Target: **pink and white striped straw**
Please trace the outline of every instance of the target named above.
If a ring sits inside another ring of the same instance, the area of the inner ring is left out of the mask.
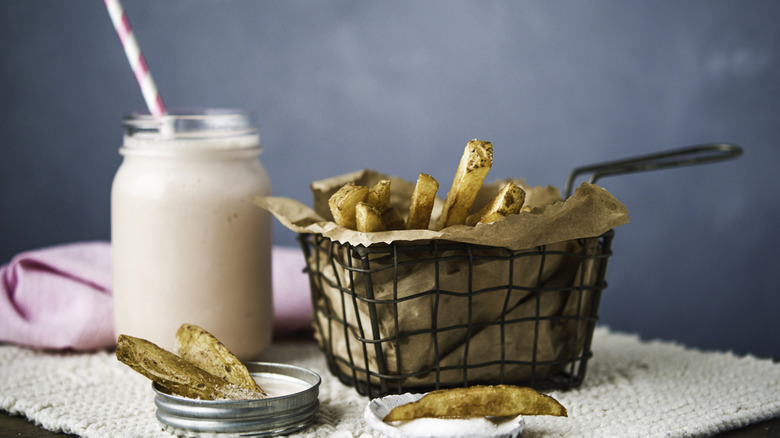
[[[154,82],[148,67],[131,27],[127,16],[119,0],[104,0],[106,6],[111,19],[123,47],[128,60],[135,75],[150,113],[155,116],[165,115],[166,111],[162,99]]]

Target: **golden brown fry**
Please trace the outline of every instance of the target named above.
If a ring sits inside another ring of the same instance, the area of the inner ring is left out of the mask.
[[[438,181],[430,175],[424,173],[420,173],[412,195],[408,219],[406,226],[407,229],[428,229],[437,191],[439,187]]]
[[[381,213],[385,212],[390,206],[390,188],[391,184],[390,180],[381,180],[369,190],[368,195],[365,202],[373,206]]]
[[[499,416],[538,415],[567,416],[567,410],[552,397],[542,394],[531,388],[508,385],[497,385],[493,386],[474,386],[467,388],[455,388],[430,392],[417,401],[399,406],[393,409],[382,420],[386,422],[397,421],[405,421],[421,418],[467,418]]]
[[[176,334],[176,353],[182,358],[204,370],[229,382],[256,392],[265,393],[258,385],[245,366],[239,359],[232,354],[226,346],[210,333],[200,327],[190,324],[182,324]]]
[[[499,192],[496,196],[489,201],[478,213],[469,216],[466,222],[469,225],[475,225],[478,223],[490,223],[507,216],[519,213],[523,206],[526,196],[525,191],[512,181],[509,181]]]
[[[388,230],[400,230],[405,229],[406,223],[403,217],[396,207],[391,207],[386,210],[382,214],[382,218]]]
[[[358,202],[356,206],[356,225],[357,231],[364,232],[374,232],[385,231],[388,229],[383,222],[381,214],[376,207],[365,202]]]
[[[356,185],[350,182],[343,186],[329,198],[328,205],[335,221],[338,225],[355,230],[356,228],[355,208],[358,202],[364,202],[367,198],[369,190],[366,186]]]
[[[480,141],[475,139],[468,142],[461,159],[450,189],[448,193],[438,225],[439,230],[457,224],[464,224],[477,194],[492,165],[493,152],[492,143],[485,141]]]
[[[207,400],[230,399],[253,399],[264,398],[266,394],[248,390],[231,383],[204,370],[146,340],[125,335],[119,335],[117,343],[116,358],[131,368],[156,383],[170,393],[190,398]]]

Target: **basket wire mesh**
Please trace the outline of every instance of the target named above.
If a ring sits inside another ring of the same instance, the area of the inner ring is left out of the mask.
[[[307,261],[315,320],[315,332],[330,370],[342,382],[371,397],[477,384],[517,384],[542,390],[574,388],[580,385],[585,375],[602,291],[606,286],[605,276],[614,232],[610,231],[596,238],[574,240],[560,245],[545,245],[522,251],[445,241],[405,242],[366,246],[336,242],[317,234],[300,234],[298,238]],[[405,290],[404,277],[416,269],[430,274],[432,285],[420,290]],[[552,356],[545,351],[550,330],[560,330],[558,353]],[[484,280],[484,266],[501,266],[502,278]],[[500,309],[484,309],[485,303],[500,304]],[[409,351],[415,351],[429,360],[416,360]],[[458,275],[449,271],[453,266],[460,266]],[[408,315],[417,309],[422,313],[412,318]],[[530,276],[531,282],[523,282],[517,279]],[[567,272],[561,282],[561,268]]]

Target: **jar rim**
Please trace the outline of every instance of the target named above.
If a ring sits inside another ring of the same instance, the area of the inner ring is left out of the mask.
[[[169,109],[167,113],[162,115],[153,115],[145,111],[136,111],[125,115],[122,122],[126,136],[132,136],[138,134],[158,134],[162,136],[179,137],[199,137],[249,135],[257,134],[259,130],[254,111],[234,108],[183,107]]]

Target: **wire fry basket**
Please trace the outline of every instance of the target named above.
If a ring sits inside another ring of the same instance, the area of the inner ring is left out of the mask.
[[[315,333],[331,373],[345,384],[370,397],[480,384],[514,384],[544,390],[576,388],[585,377],[602,292],[607,286],[606,273],[614,233],[613,229],[599,236],[582,238],[520,250],[445,241],[399,242],[366,246],[337,242],[318,234],[299,234],[299,240],[306,259],[314,313]],[[593,173],[592,183],[599,177],[716,161],[736,157],[742,152],[738,145],[706,145],[575,169],[567,181],[565,192],[568,197],[574,177],[583,173]]]

